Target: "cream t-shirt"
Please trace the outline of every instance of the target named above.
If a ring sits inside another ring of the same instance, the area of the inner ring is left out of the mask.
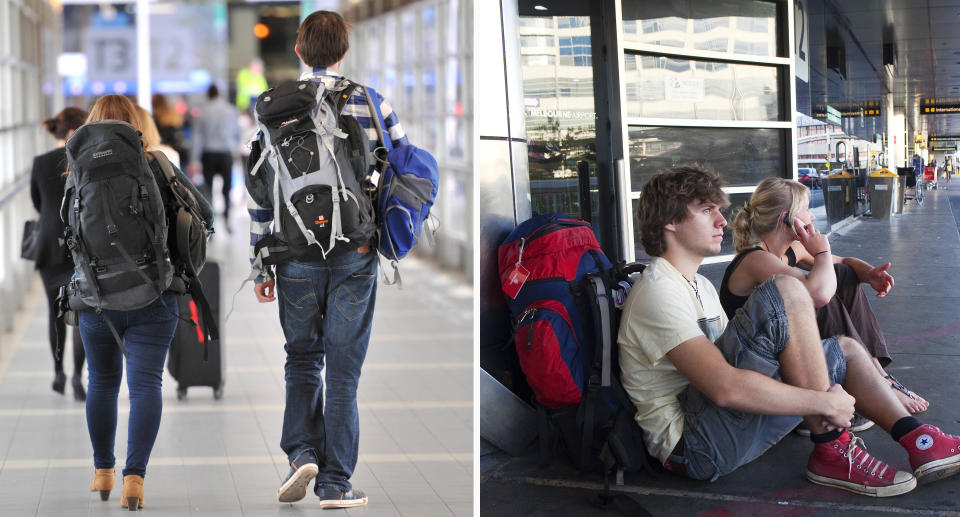
[[[695,275],[700,301],[691,285],[676,268],[665,259],[656,257],[629,292],[623,311],[618,337],[622,383],[637,410],[635,420],[642,429],[648,451],[663,463],[680,440],[683,429],[683,416],[677,396],[690,382],[677,371],[666,354],[681,343],[703,334],[712,342],[722,333],[728,322],[714,287],[704,276]]]

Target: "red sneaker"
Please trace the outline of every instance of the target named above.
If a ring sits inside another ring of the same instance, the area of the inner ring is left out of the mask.
[[[960,472],[960,437],[944,433],[937,427],[930,425],[922,425],[903,437],[898,441],[908,452],[911,466],[917,479],[927,483],[948,477]]]
[[[908,472],[897,470],[867,453],[863,441],[845,430],[838,439],[833,441],[816,445],[809,458],[806,476],[813,483],[834,487],[873,497],[886,497],[904,494],[914,489],[917,484],[916,478]]]

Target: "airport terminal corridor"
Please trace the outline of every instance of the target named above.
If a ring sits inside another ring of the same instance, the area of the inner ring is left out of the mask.
[[[343,515],[392,516],[469,516],[473,511],[472,287],[462,275],[438,268],[430,262],[412,256],[402,261],[403,289],[380,284],[371,340],[359,387],[360,459],[352,482],[369,496],[369,506],[342,510]],[[162,423],[145,478],[144,510],[155,516],[221,515],[225,516],[306,515],[321,512],[311,488],[304,500],[291,504],[278,503],[276,491],[289,469],[279,443],[284,404],[283,341],[276,303],[257,304],[250,283],[236,298],[236,308],[221,330],[226,365],[223,397],[215,401],[212,388],[190,387],[184,400],[177,401],[176,381],[164,371]],[[101,502],[97,493],[88,490],[94,469],[83,404],[73,400],[69,382],[64,396],[51,391],[53,375],[46,326],[46,305],[38,277],[16,317],[13,333],[0,337],[0,516],[128,515],[120,503],[120,474],[126,453],[128,398],[125,380],[121,387],[117,439],[117,483],[109,501]],[[237,207],[229,234],[219,221],[207,255],[222,264],[221,305],[224,316],[249,268],[247,256],[248,220],[241,206]],[[72,375],[69,339],[65,372]]]

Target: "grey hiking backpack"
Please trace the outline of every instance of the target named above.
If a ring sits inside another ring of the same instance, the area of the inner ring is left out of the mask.
[[[374,209],[368,193],[369,157],[369,140],[365,130],[353,116],[342,113],[357,85],[344,79],[328,90],[321,82],[302,80],[286,82],[261,94],[256,105],[260,134],[261,153],[257,161],[247,174],[248,192],[262,206],[272,206],[274,210],[274,232],[258,243],[255,249],[257,260],[265,264],[275,264],[294,259],[318,260],[369,244],[376,233]]]
[[[172,267],[167,246],[168,224],[160,191],[141,145],[140,133],[128,123],[114,120],[107,120],[83,125],[67,140],[66,149],[70,171],[66,183],[61,216],[66,225],[66,242],[74,261],[76,275],[74,281],[78,296],[83,303],[99,312],[103,309],[130,310],[144,307],[155,301],[172,283]]]

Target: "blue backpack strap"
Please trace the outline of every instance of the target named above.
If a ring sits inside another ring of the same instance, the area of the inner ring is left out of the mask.
[[[388,152],[393,150],[392,140],[385,131],[385,122],[380,109],[379,102],[376,100],[383,98],[371,87],[365,85],[364,91],[371,114],[371,118],[378,135],[379,142]]]

